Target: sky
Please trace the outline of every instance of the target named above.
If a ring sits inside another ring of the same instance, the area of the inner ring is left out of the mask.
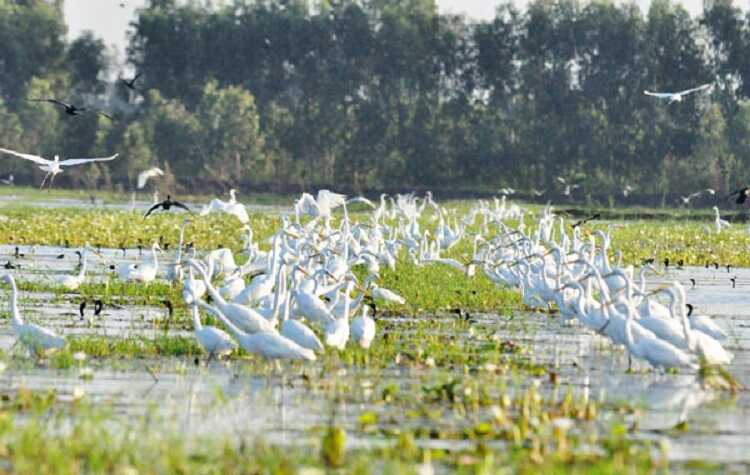
[[[65,0],[65,11],[66,21],[69,27],[69,36],[72,40],[86,30],[91,30],[98,36],[102,38],[108,46],[115,45],[120,56],[124,55],[126,43],[126,32],[136,9],[145,5],[146,0]],[[462,13],[477,19],[489,19],[493,17],[495,8],[502,0],[436,0],[441,12]],[[684,5],[691,14],[696,15],[702,11],[702,0],[683,0],[678,2]],[[650,4],[650,0],[634,0],[645,12]],[[526,0],[516,0],[517,5],[523,5]]]

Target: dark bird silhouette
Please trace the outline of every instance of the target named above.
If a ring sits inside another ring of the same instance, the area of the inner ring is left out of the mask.
[[[584,225],[593,220],[598,219],[600,218],[600,214],[598,213],[591,216],[578,221],[572,225],[573,230],[574,229],[580,226]]]
[[[696,280],[694,278],[690,278],[690,281],[692,285],[692,288],[695,288],[696,286]]]
[[[133,90],[137,90],[136,86],[135,88],[135,83],[142,74],[143,73],[138,73],[131,79],[126,79],[120,78],[120,80],[128,89]]]
[[[686,303],[687,311],[688,309],[687,317],[689,317],[692,315],[694,308],[694,307],[692,304],[688,303]]]
[[[47,102],[53,104],[62,106],[64,109],[64,113],[71,116],[76,116],[89,110],[86,108],[78,107],[53,98],[47,99],[27,99],[27,101],[34,102]],[[114,120],[113,117],[103,112],[96,110],[92,112],[94,112],[107,118],[110,120]]]
[[[736,276],[731,278],[730,277],[730,281],[732,282],[732,287],[733,289],[736,288]]]
[[[99,316],[103,309],[104,304],[99,298],[94,301],[94,316]],[[84,311],[87,305],[86,300],[83,300],[79,306],[79,313],[82,321],[84,318]]]
[[[173,304],[172,304],[170,300],[162,300],[162,304],[167,308],[168,314],[169,319],[172,319],[174,312]]]
[[[731,267],[733,267],[729,264],[726,265],[727,273],[731,273]]]
[[[8,270],[19,269],[20,269],[20,265],[16,264],[15,265],[13,264],[9,261],[7,261],[4,265],[3,267]]]
[[[95,316],[99,316],[100,315],[102,311],[104,306],[103,302],[99,299],[96,299],[94,302],[95,306],[94,310],[94,314]]]
[[[665,258],[663,262],[665,269],[669,269],[668,268],[670,264],[670,260],[667,256],[667,258]]]
[[[25,257],[25,255],[24,253],[20,253],[20,250],[18,246],[16,246],[15,249],[14,256],[16,259]]]
[[[678,264],[679,267],[683,267],[684,265],[684,259],[679,259],[677,264]]]
[[[744,187],[731,193],[724,198],[727,199],[737,196],[735,202],[737,204],[744,204],[747,200],[750,195],[750,187]]]
[[[179,202],[171,200],[171,196],[169,194],[166,200],[163,201],[154,205],[148,210],[144,216],[144,219],[148,217],[152,213],[160,208],[165,211],[167,211],[172,207],[181,208],[191,213],[194,213],[187,206]]]
[[[65,254],[60,254],[55,257],[58,259],[63,259],[65,256]]]

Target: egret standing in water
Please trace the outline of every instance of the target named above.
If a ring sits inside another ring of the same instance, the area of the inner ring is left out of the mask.
[[[29,350],[34,356],[42,356],[47,353],[62,348],[65,344],[65,340],[61,337],[57,336],[53,331],[35,324],[24,322],[19,310],[17,301],[18,297],[18,291],[13,275],[7,274],[2,276],[2,280],[10,285],[12,289],[12,294],[10,302],[11,323],[15,332],[19,339]]]

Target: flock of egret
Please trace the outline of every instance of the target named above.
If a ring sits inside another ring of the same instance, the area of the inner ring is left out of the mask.
[[[434,202],[431,196],[399,195],[393,198],[382,195],[378,206],[363,198],[348,199],[343,195],[321,189],[316,198],[306,193],[297,201],[294,216],[282,216],[282,225],[269,240],[270,250],[261,251],[250,226],[243,224],[245,264],[237,265],[230,249],[214,249],[200,258],[195,248],[183,249],[188,219],[183,222],[176,258],[161,268],[157,242],[141,263],[120,265],[115,272],[124,281],[149,282],[161,275],[182,285],[184,302],[191,308],[196,340],[211,358],[229,353],[238,345],[248,352],[272,359],[313,360],[327,349],[343,350],[349,341],[368,349],[377,330],[369,311],[378,300],[405,304],[403,297],[378,285],[381,267],[396,268],[398,255],[406,257],[417,266],[437,265],[454,267],[471,279],[479,271],[499,285],[519,288],[525,304],[531,307],[556,307],[563,322],[607,337],[613,344],[625,347],[630,355],[659,368],[697,368],[700,363],[727,365],[733,358],[721,345],[727,334],[709,318],[686,312],[685,290],[679,282],[647,293],[645,273],[653,267],[643,267],[636,281],[633,267],[610,263],[610,232],[597,231],[583,238],[582,225],[573,227],[547,207],[531,225],[526,210],[503,199],[480,201],[462,217]],[[23,322],[17,304],[17,290],[12,275],[2,276],[12,287],[11,309],[13,326],[19,338],[36,354],[63,346],[64,340],[45,328]],[[59,277],[58,284],[74,290],[85,280],[87,258],[95,251],[87,246],[82,251],[82,267],[77,275]],[[468,263],[440,255],[466,238],[473,242],[473,257]],[[230,202],[213,200],[202,212],[220,211],[234,214],[241,205],[232,193]],[[362,202],[373,208],[364,222],[350,220],[347,203]],[[225,329],[201,324],[201,309],[215,316]],[[344,211],[338,227],[332,224],[332,214],[338,207]],[[352,270],[359,265],[368,272],[361,282]],[[668,295],[668,306],[656,299],[656,294]],[[465,230],[478,226],[479,232],[471,234]],[[432,220],[431,230],[421,228]]]

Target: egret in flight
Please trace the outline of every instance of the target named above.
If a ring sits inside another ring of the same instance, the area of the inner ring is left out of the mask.
[[[644,90],[644,95],[652,96],[661,99],[667,100],[670,104],[674,102],[681,102],[685,96],[697,92],[706,90],[711,87],[711,84],[703,84],[701,86],[673,93],[669,92],[655,92]]]
[[[163,176],[164,172],[160,168],[156,167],[151,168],[146,170],[140,173],[139,174],[137,180],[137,188],[142,189],[146,184],[150,178],[158,176]]]
[[[63,171],[62,167],[80,165],[98,161],[111,161],[118,157],[118,154],[108,157],[98,158],[80,158],[60,160],[58,155],[55,155],[54,160],[46,159],[38,156],[16,152],[8,149],[0,148],[0,152],[12,155],[24,159],[32,161],[38,164],[40,169],[47,172],[40,186],[40,190],[43,187],[47,179],[50,178],[49,185],[51,188],[55,175]]]

